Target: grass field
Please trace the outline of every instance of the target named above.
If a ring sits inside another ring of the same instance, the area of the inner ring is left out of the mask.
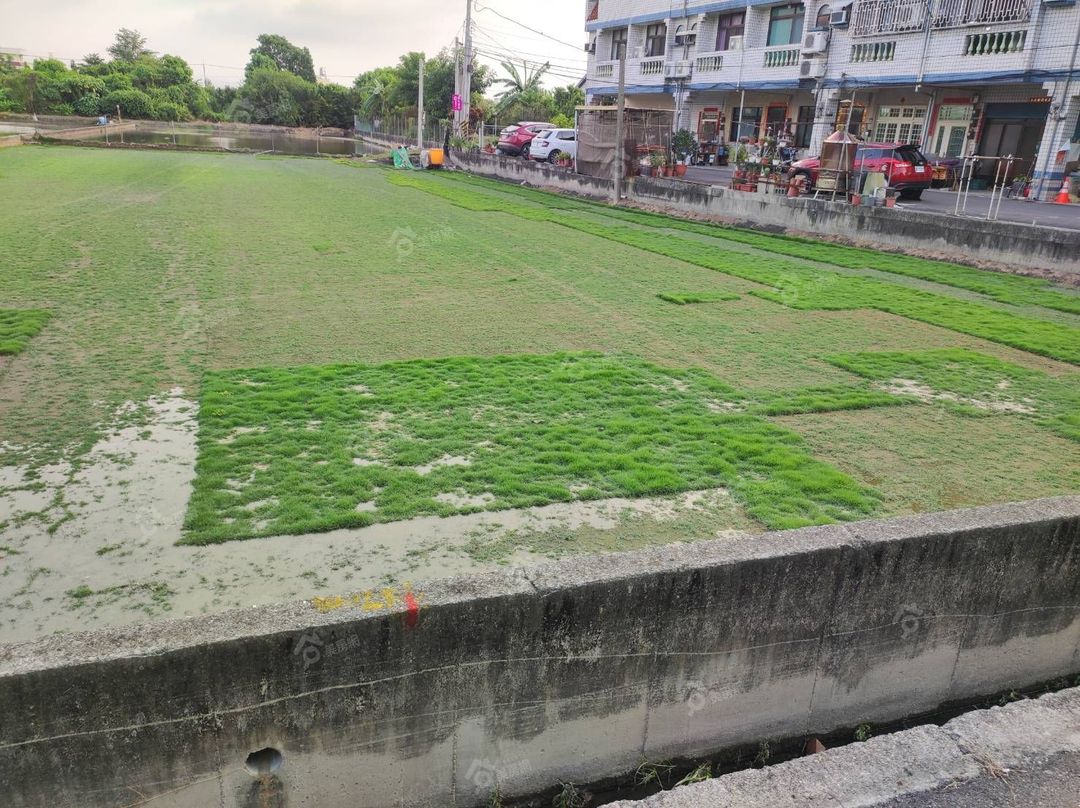
[[[619,210],[465,177],[403,174],[328,161],[29,147],[0,152],[0,174],[15,204],[0,218],[0,352],[19,353],[0,363],[0,466],[27,468],[30,482],[62,460],[72,475],[118,409],[138,424],[143,402],[174,387],[201,404],[195,484],[182,540],[201,543],[567,501],[727,488],[746,520],[771,528],[1073,492],[1080,488],[1077,430],[1080,295],[1034,279]],[[40,517],[49,529],[79,510],[60,485]],[[1027,460],[1020,464],[1002,445],[1022,447]],[[955,452],[941,432],[966,437]]]

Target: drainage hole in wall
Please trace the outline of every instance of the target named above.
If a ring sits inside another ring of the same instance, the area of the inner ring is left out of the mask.
[[[267,774],[277,771],[282,765],[283,757],[280,751],[270,746],[251,753],[246,757],[245,767],[249,774],[256,776]]]

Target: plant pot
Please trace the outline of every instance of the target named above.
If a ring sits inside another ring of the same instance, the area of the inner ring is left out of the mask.
[[[681,177],[685,176],[688,167],[684,164],[677,164],[674,168],[676,177]]]
[[[850,196],[850,201],[851,205],[856,206],[861,205],[862,199],[861,194],[853,193]]]
[[[884,206],[887,208],[891,208],[895,207],[896,197],[892,196],[886,196],[884,202]]]

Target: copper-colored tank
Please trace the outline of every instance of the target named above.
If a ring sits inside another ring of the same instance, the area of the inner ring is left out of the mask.
[[[825,139],[822,148],[817,186],[820,190],[846,192],[849,186],[858,144],[858,139],[846,131],[838,130]]]

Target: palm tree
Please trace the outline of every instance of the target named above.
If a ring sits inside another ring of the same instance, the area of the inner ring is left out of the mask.
[[[504,109],[525,95],[533,95],[540,90],[540,82],[544,75],[551,67],[548,61],[530,73],[527,62],[523,61],[520,72],[515,64],[510,61],[502,61],[501,66],[511,77],[498,79],[493,83],[504,85],[504,89],[495,96],[498,101],[498,109]]]

